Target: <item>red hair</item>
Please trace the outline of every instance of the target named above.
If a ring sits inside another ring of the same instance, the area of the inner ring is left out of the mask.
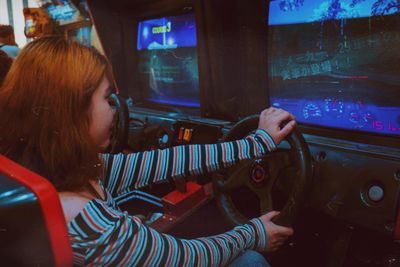
[[[98,155],[99,151],[89,135],[89,118],[88,111],[92,96],[105,74],[110,78],[111,72],[110,66],[104,57],[95,50],[75,42],[67,41],[58,37],[44,37],[34,41],[26,46],[15,60],[0,90],[0,152],[41,174],[52,182],[59,191],[76,191],[81,190],[88,185],[89,180],[97,179],[101,171],[101,163]]]

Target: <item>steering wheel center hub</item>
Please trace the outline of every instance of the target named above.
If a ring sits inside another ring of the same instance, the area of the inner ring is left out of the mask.
[[[260,185],[264,183],[264,181],[266,181],[268,177],[267,173],[264,167],[259,162],[255,162],[251,169],[251,173],[250,175],[252,183],[253,181],[256,185]]]

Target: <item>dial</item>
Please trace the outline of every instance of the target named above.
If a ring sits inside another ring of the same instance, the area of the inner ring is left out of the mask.
[[[316,104],[312,103],[309,103],[305,105],[303,109],[303,115],[305,119],[311,118],[322,117],[322,112],[320,108]]]
[[[332,98],[326,98],[324,101],[324,110],[326,113],[335,117],[338,118],[342,117],[344,112],[344,104],[342,100],[334,97]]]
[[[353,123],[358,124],[361,120],[361,114],[360,116],[359,112],[355,111],[351,111],[353,112],[350,112],[349,117],[349,121]]]

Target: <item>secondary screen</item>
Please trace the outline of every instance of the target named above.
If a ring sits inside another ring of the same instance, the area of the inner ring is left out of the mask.
[[[297,0],[293,1],[270,1],[268,50],[269,60],[269,80],[270,100],[272,105],[283,108],[294,114],[299,122],[306,124],[368,132],[400,135],[400,4],[393,5],[392,1],[366,0],[332,1],[310,0]]]
[[[139,56],[139,71],[144,89],[144,98],[149,101],[165,104],[193,107],[200,107],[199,94],[199,80],[197,50],[196,23],[194,14],[179,15],[181,16],[165,17],[142,21],[138,25],[138,35],[137,48]]]
[[[46,10],[50,17],[60,25],[68,24],[71,23],[76,22],[83,19],[78,10],[70,0],[59,0],[55,1],[43,0],[39,0],[37,1],[40,5],[40,6]]]

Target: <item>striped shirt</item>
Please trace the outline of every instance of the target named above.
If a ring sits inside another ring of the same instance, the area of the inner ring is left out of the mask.
[[[242,160],[261,156],[269,151],[276,149],[274,142],[264,130],[259,129],[254,133],[241,140],[209,145],[188,145],[131,154],[103,154],[104,164],[104,171],[99,183],[104,191],[106,196],[105,200],[96,199],[89,201],[80,213],[67,224],[74,255],[74,263],[78,265],[113,266],[217,266],[226,265],[235,258],[243,251],[249,249],[266,249],[266,233],[260,220],[256,218],[244,225],[238,226],[226,233],[214,236],[188,240],[176,238],[166,234],[160,233],[142,223],[140,219],[120,210],[116,205],[115,198],[132,190],[165,180],[170,177],[183,177],[211,172],[221,168],[230,166]]]

